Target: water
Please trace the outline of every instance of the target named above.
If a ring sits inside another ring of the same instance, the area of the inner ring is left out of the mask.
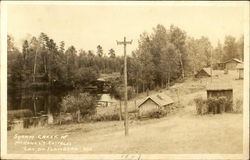
[[[47,90],[43,91],[33,90],[16,90],[14,91],[8,92],[8,98],[7,96],[8,102],[8,110],[26,109],[30,109],[34,114],[35,115],[43,114],[47,114],[49,113],[53,115],[59,113],[60,109],[60,104],[63,98],[64,97],[68,95],[73,95],[79,93],[79,91],[75,90],[50,90],[52,91]],[[117,100],[108,93],[103,94],[101,93],[90,92],[91,95],[95,96],[97,100],[102,101],[109,101],[116,102]]]

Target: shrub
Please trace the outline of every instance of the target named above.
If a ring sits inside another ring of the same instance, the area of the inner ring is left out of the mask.
[[[195,98],[194,101],[196,105],[196,110],[198,115],[202,115],[207,113],[210,112],[217,113],[230,112],[232,107],[232,100],[231,100],[224,96],[219,96],[221,97],[211,97],[206,100],[205,100],[201,97]]]
[[[221,113],[227,111],[225,112],[232,111],[231,109],[232,107],[232,101],[226,97],[224,96],[220,96],[222,97],[212,97],[208,98],[207,103],[208,103],[209,111],[211,111],[215,114],[216,113]]]
[[[62,113],[54,117],[54,124],[61,124],[59,125],[64,124],[68,124],[72,122],[73,121],[73,117],[72,114],[68,113]]]
[[[113,90],[114,97],[116,97],[118,99],[123,100],[124,98],[124,87],[122,86],[118,86],[120,87],[114,87],[114,92]],[[129,86],[128,85],[127,90],[128,99],[132,99],[135,95],[135,91],[133,87]]]
[[[205,100],[201,97],[198,97],[194,99],[194,100],[196,107],[196,111],[198,115],[202,115],[207,113],[208,111],[207,101]]]
[[[91,120],[96,121],[115,121],[119,120],[119,115],[117,114],[104,114],[102,115],[95,115],[91,117]]]
[[[61,110],[64,112],[71,113],[74,119],[78,119],[77,120],[79,123],[80,116],[92,115],[95,114],[96,110],[96,102],[95,97],[92,96],[88,93],[80,93],[79,95],[75,96],[70,96],[64,97],[61,103]]]
[[[163,109],[156,109],[158,110],[154,110],[148,113],[147,113],[146,117],[151,118],[161,118],[165,116],[166,114],[167,116],[167,112]]]

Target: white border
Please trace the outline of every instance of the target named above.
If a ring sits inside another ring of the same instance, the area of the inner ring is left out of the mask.
[[[222,1],[218,2],[212,1],[207,2],[201,1],[192,2],[190,1],[183,2],[165,1],[166,2],[158,1],[139,1],[135,2],[129,1],[130,2],[120,1],[100,1],[96,2],[92,1],[83,1],[85,2],[78,1],[74,2],[70,1],[24,1],[23,2],[17,1],[2,1],[1,6],[1,73],[1,138],[1,158],[8,159],[138,159],[140,156],[140,159],[193,159],[249,159],[249,53],[249,2],[238,2]],[[244,57],[245,61],[244,80],[244,117],[243,124],[244,128],[243,139],[243,143],[244,149],[243,154],[141,154],[143,155],[135,154],[131,154],[126,158],[121,158],[122,154],[52,154],[48,155],[36,154],[7,154],[7,106],[7,62],[7,5],[13,5],[11,4],[25,5],[23,4],[50,5],[107,5],[132,6],[136,5],[145,6],[151,5],[160,6],[158,5],[167,6],[232,6],[241,5],[245,6],[244,29]]]
[[[249,64],[250,58],[249,60],[250,43],[249,39],[250,31],[250,26],[249,28],[250,22],[250,14],[249,10],[250,6],[248,2],[248,5],[245,6],[244,13],[244,54],[244,62],[245,60],[244,67],[244,84],[243,89],[244,87],[244,92],[243,107],[244,105],[243,112],[243,149],[244,147],[243,154],[245,158],[246,156],[246,159],[249,159],[249,88],[249,74],[250,76],[249,69]]]
[[[3,3],[2,1],[1,6],[1,48],[1,90],[1,158],[3,154],[6,154],[7,144],[7,22],[7,7],[6,3]]]

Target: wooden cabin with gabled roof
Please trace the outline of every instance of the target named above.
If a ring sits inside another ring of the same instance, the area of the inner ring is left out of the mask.
[[[202,68],[202,69],[198,71],[195,75],[195,78],[200,78],[207,77],[211,77],[211,68]]]
[[[228,70],[236,70],[236,66],[239,64],[244,63],[242,61],[236,58],[234,58],[229,60],[225,62],[224,61],[225,67],[225,69]]]
[[[139,100],[139,102],[137,106],[139,112],[139,116],[144,116],[153,111],[159,110],[161,109],[165,109],[174,103],[174,102],[171,97],[163,93],[159,93],[152,95],[148,96],[145,98],[141,100]]]

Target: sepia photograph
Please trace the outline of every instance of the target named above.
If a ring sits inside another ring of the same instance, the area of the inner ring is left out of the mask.
[[[1,3],[1,146],[2,150],[1,157],[5,159],[50,159],[77,159],[84,155],[86,159],[115,159],[164,159],[193,159],[249,159],[249,33],[249,2],[159,2],[97,2],[69,2],[63,1],[31,2],[14,2],[6,1]]]

